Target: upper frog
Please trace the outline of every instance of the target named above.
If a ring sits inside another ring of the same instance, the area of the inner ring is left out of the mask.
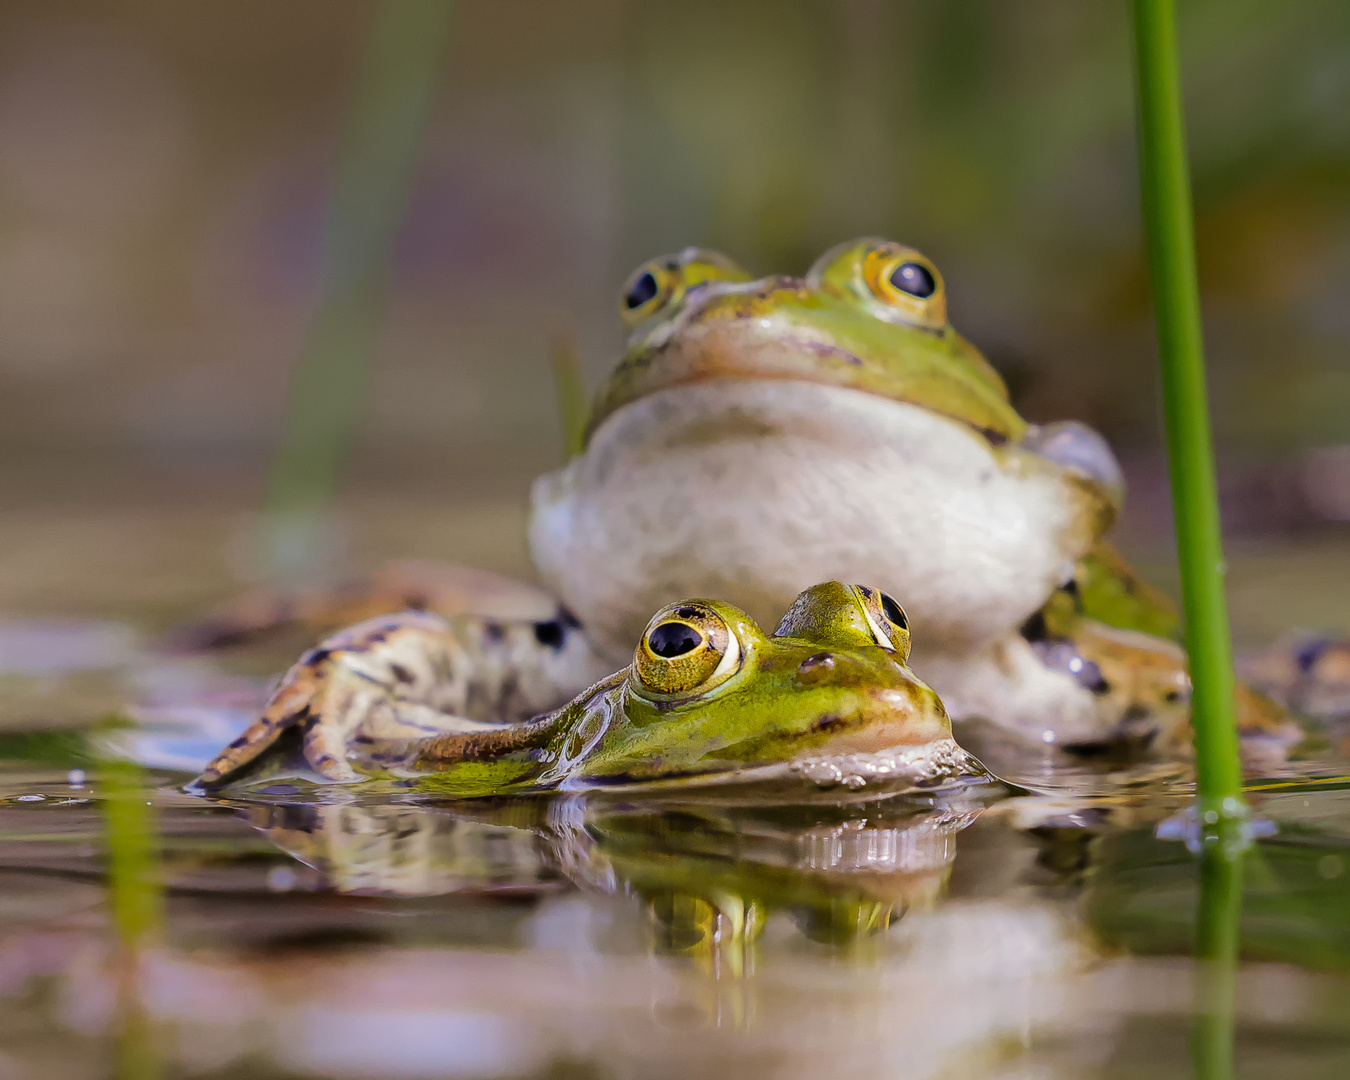
[[[583,454],[535,484],[530,541],[540,575],[579,619],[600,654],[616,656],[654,605],[690,593],[723,596],[760,619],[779,609],[806,583],[834,577],[871,581],[903,597],[923,635],[920,665],[961,714],[997,712],[1002,692],[988,669],[1015,671],[1023,660],[1041,667],[1032,652],[1012,641],[1020,627],[1075,575],[1115,518],[1124,492],[1119,467],[1102,437],[1080,423],[1031,426],[1011,406],[1005,385],[981,354],[948,322],[946,287],[939,269],[921,253],[892,241],[862,238],[829,250],[804,275],[755,279],[724,256],[694,248],[646,263],[627,282],[620,305],[630,335],[621,361],[596,397]],[[1051,671],[1018,708],[1040,716],[1012,718],[1012,726],[1054,726],[1056,712],[1083,737],[1100,722],[1081,688]],[[1007,646],[1025,655],[997,656]]]
[[[982,769],[952,741],[950,723],[939,697],[908,669],[909,637],[906,617],[894,600],[874,589],[835,582],[813,587],[799,596],[771,636],[734,606],[716,600],[688,600],[664,607],[648,622],[629,664],[553,712],[516,724],[486,724],[448,714],[437,719],[424,704],[393,695],[364,709],[353,727],[341,733],[341,755],[358,776],[414,783],[420,790],[459,797],[604,784],[765,777],[795,772],[814,782],[860,784],[876,776],[919,782]],[[424,660],[434,664],[422,626],[371,619],[365,647],[356,627],[321,648],[326,662],[345,651],[342,666],[365,688],[380,684],[386,666],[406,683]],[[201,775],[209,787],[256,769],[261,752],[274,748],[269,775],[288,768],[284,742],[242,739],[221,753]],[[302,744],[309,768],[323,771],[324,760],[307,741]],[[398,634],[407,632],[418,654],[401,648]]]

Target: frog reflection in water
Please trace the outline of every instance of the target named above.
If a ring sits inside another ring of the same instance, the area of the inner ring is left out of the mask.
[[[476,720],[518,720],[563,702],[620,663],[651,611],[684,595],[721,596],[761,622],[775,617],[801,588],[829,577],[868,582],[904,598],[923,639],[915,665],[942,695],[954,719],[981,716],[1036,742],[1091,746],[1127,738],[1161,745],[1185,726],[1189,684],[1170,603],[1139,580],[1103,540],[1123,502],[1122,473],[1103,438],[1076,421],[1033,426],[1016,413],[994,368],[948,323],[946,287],[937,266],[915,250],[887,240],[862,239],[826,251],[805,276],[754,279],[725,256],[694,248],[640,266],[623,290],[621,309],[630,334],[624,355],[594,402],[583,453],[534,485],[529,539],[533,560],[550,595],[534,598],[533,629],[510,629],[486,617],[458,619],[461,646],[446,651],[445,680],[482,687],[463,708]],[[241,611],[216,628],[224,639],[290,616],[329,626],[375,612],[415,607],[462,615],[483,610],[461,594],[462,578],[421,570],[328,600]],[[305,699],[309,669],[296,669],[287,701],[324,725],[350,730],[349,698]],[[400,632],[438,637],[443,626],[404,616]]]
[[[873,588],[832,582],[802,592],[770,637],[736,607],[718,601],[690,600],[665,607],[649,621],[628,667],[600,681],[552,713],[510,725],[472,720],[465,705],[480,688],[444,677],[461,657],[463,629],[429,615],[376,619],[331,639],[296,665],[258,722],[209,764],[198,781],[209,788],[246,776],[252,770],[275,776],[291,732],[300,735],[305,766],[331,781],[392,780],[455,798],[621,783],[682,783],[766,778],[796,773],[819,783],[863,784],[873,777],[923,785],[984,770],[952,740],[950,723],[939,697],[905,667],[909,651],[908,621],[895,600]],[[288,700],[295,694],[349,720],[345,726],[315,721]],[[506,636],[493,643],[510,652]]]
[[[643,899],[661,951],[714,958],[738,970],[770,914],[787,911],[807,936],[832,943],[850,943],[882,930],[907,912],[932,908],[942,895],[956,856],[956,836],[979,817],[982,806],[960,794],[952,801],[892,799],[785,807],[765,800],[733,800],[702,791],[696,801],[665,796],[610,799],[582,793],[557,800],[509,799],[456,807],[349,803],[310,805],[245,804],[241,812],[275,844],[321,874],[325,885],[339,892],[411,897],[483,892],[527,896],[554,889],[560,876],[590,891],[634,893]]]

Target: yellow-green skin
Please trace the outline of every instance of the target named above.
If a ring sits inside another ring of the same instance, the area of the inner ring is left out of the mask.
[[[590,433],[620,407],[659,389],[723,375],[772,379],[797,379],[852,388],[889,399],[914,403],[1007,441],[1020,441],[1028,426],[1010,405],[1005,384],[981,353],[945,321],[944,303],[939,326],[918,325],[901,319],[873,295],[863,278],[864,252],[876,242],[864,240],[842,245],[826,254],[805,279],[777,275],[755,281],[727,261],[716,276],[705,262],[710,253],[694,252],[679,263],[680,277],[704,286],[660,308],[633,329],[623,357],[595,400],[589,423]],[[772,337],[785,344],[798,337],[806,346],[802,351],[746,349],[753,339],[736,333],[742,323],[773,316]],[[673,347],[674,337],[713,327],[727,328],[726,338],[701,349],[683,351]]]
[[[530,545],[542,577],[580,619],[600,656],[615,656],[653,605],[687,594],[719,595],[763,619],[809,582],[834,577],[872,582],[901,598],[919,630],[920,666],[956,716],[984,715],[1039,741],[1094,741],[1121,718],[1063,672],[1047,671],[1018,636],[1021,626],[1070,581],[1079,583],[1080,615],[1150,633],[1175,627],[1169,605],[1133,577],[1102,543],[1124,496],[1119,470],[1103,440],[1081,424],[1031,426],[1014,411],[1002,381],[979,352],[948,323],[941,274],[922,255],[887,241],[864,239],[832,248],[804,276],[755,279],[724,257],[695,248],[645,265],[629,287],[651,274],[655,294],[626,313],[631,332],[623,358],[596,398],[582,455],[535,485]],[[937,291],[925,300],[888,294],[877,273],[900,258],[928,267]]]
[[[645,686],[633,664],[592,687],[552,714],[480,735],[451,737],[425,749],[403,772],[417,778],[417,789],[455,797],[474,797],[537,790],[582,788],[597,785],[769,778],[792,774],[793,766],[893,752],[920,759],[911,780],[965,772],[982,776],[984,770],[952,742],[950,721],[937,694],[907,669],[904,653],[877,645],[844,584],[830,583],[809,590],[772,636],[737,608],[719,601],[696,601],[724,618],[739,647],[733,673],[711,688],[682,694],[659,694]]]

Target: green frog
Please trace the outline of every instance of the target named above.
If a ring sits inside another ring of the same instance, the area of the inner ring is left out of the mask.
[[[716,600],[685,600],[661,608],[644,629],[630,663],[552,712],[514,723],[476,719],[470,713],[495,706],[499,718],[514,687],[514,637],[505,626],[477,636],[480,626],[413,612],[374,619],[331,637],[293,668],[255,724],[208,765],[197,782],[209,789],[247,776],[252,768],[274,779],[289,736],[298,736],[303,769],[329,781],[373,780],[456,798],[621,784],[683,784],[800,776],[817,784],[858,786],[877,780],[927,787],[956,776],[986,776],[982,767],[953,741],[949,719],[937,694],[908,670],[909,621],[894,599],[874,588],[830,581],[800,593],[771,636],[738,608]],[[449,672],[499,671],[495,680],[458,684]],[[465,663],[467,641],[474,641],[473,663]]]
[[[1000,376],[948,320],[945,281],[935,263],[896,241],[866,238],[831,248],[802,276],[753,277],[722,254],[694,248],[640,266],[624,287],[620,307],[630,335],[622,358],[594,402],[581,454],[534,484],[529,542],[545,590],[522,605],[516,588],[508,605],[516,616],[529,607],[534,627],[507,631],[482,600],[481,581],[424,572],[386,578],[382,585],[330,602],[247,613],[224,632],[298,614],[319,625],[408,606],[455,614],[465,643],[444,675],[455,686],[504,678],[512,693],[467,701],[465,715],[482,720],[516,720],[556,706],[620,664],[651,610],[689,594],[721,597],[766,624],[807,584],[830,578],[867,581],[903,598],[923,639],[914,664],[942,695],[953,718],[984,717],[1032,741],[1070,747],[1156,738],[1184,727],[1189,689],[1184,655],[1172,645],[1177,619],[1168,601],[1138,579],[1103,541],[1123,502],[1122,474],[1105,440],[1080,422],[1029,425],[1013,408]],[[481,637],[491,631],[510,636],[515,650],[507,670],[474,671]]]

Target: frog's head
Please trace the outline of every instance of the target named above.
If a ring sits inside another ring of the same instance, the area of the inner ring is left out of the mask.
[[[621,311],[630,333],[624,357],[598,398],[591,421],[592,430],[623,405],[662,389],[722,377],[806,381],[853,388],[894,400],[916,404],[965,423],[999,442],[1020,440],[1027,426],[1010,404],[1005,384],[983,356],[948,323],[945,283],[937,267],[921,253],[892,241],[870,238],[843,243],[822,255],[804,278],[773,276],[756,280],[725,256],[696,248],[650,261],[637,269],[624,287]]]
[[[901,754],[939,745],[948,757],[955,750],[950,723],[938,695],[908,670],[909,636],[905,615],[895,600],[872,588],[832,582],[802,592],[771,636],[739,609],[715,600],[690,600],[664,607],[650,620],[624,678],[621,717],[615,716],[590,752],[581,774],[592,781],[675,779],[776,765],[801,768],[814,761],[891,751]]]

